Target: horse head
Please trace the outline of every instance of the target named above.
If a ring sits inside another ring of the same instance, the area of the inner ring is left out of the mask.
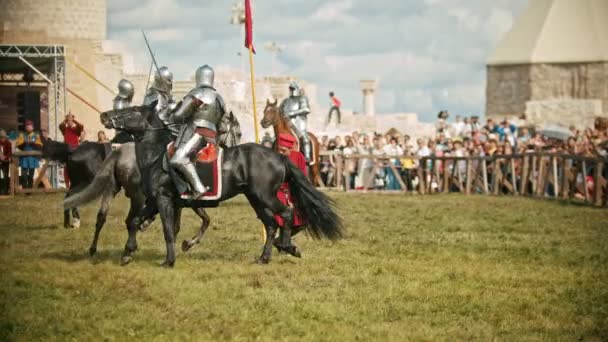
[[[279,100],[275,99],[274,102],[270,102],[267,98],[266,105],[264,111],[264,115],[261,121],[261,126],[266,129],[272,125],[276,125],[281,117],[280,110],[277,104]]]
[[[128,133],[135,134],[143,132],[148,127],[148,123],[146,119],[149,113],[149,108],[146,106],[135,106],[117,110],[110,110],[100,114],[100,121],[107,129],[116,129],[128,132]]]

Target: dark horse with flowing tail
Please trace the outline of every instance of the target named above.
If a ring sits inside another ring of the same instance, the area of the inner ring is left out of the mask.
[[[287,118],[281,113],[280,109],[277,105],[277,100],[271,103],[271,102],[267,100],[263,118],[260,125],[264,128],[273,127],[275,137],[278,137],[282,133],[292,135],[296,140],[295,150],[301,151],[299,140],[297,136],[291,127]],[[312,133],[308,132],[308,134],[312,147],[313,160],[308,167],[309,172],[308,172],[310,180],[314,185],[321,185],[322,181],[320,175],[320,167],[319,142],[316,136]],[[275,141],[274,149],[278,151],[278,146]]]
[[[278,226],[273,215],[280,215],[286,223],[280,234],[277,248],[293,255],[299,254],[298,248],[291,243],[292,208],[281,203],[277,197],[277,192],[282,183],[288,182],[295,202],[309,223],[306,230],[314,238],[326,238],[333,240],[341,238],[343,234],[342,220],[335,211],[333,201],[314,187],[300,170],[284,156],[257,144],[244,144],[225,149],[221,169],[223,176],[219,203],[240,194],[244,194],[248,200],[265,227],[267,237],[261,256],[257,259],[258,263],[268,263],[271,257],[273,244]],[[137,161],[143,179],[145,195],[149,198],[153,198],[160,214],[166,245],[166,257],[163,265],[171,267],[175,262],[175,223],[181,207],[205,207],[204,201],[184,201],[178,192],[169,172],[162,166],[166,155],[166,147],[172,140],[171,135],[151,107],[142,106],[104,112],[100,117],[105,127],[126,131],[135,136]]]
[[[97,214],[94,237],[89,248],[90,255],[94,255],[97,251],[98,240],[102,229],[105,223],[111,201],[122,188],[130,201],[130,209],[125,221],[129,234],[122,261],[123,265],[130,260],[130,251],[135,250],[137,246],[135,233],[139,222],[144,226],[152,220],[152,216],[140,217],[140,213],[144,205],[145,199],[141,185],[141,176],[135,160],[135,143],[126,143],[113,151],[102,144],[85,142],[72,150],[67,144],[46,139],[43,146],[43,156],[47,159],[63,163],[71,177],[71,185],[66,194],[64,214],[64,227],[70,227],[70,208],[74,219],[73,226],[80,225],[79,215],[77,207],[101,197],[100,206]],[[208,225],[209,219],[205,212],[200,215],[203,220],[203,226]]]

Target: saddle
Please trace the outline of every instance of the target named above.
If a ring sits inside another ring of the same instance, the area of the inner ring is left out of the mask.
[[[206,202],[200,206],[208,207],[214,207],[218,205],[218,200],[221,196],[222,192],[222,172],[223,148],[209,144],[197,151],[195,163],[197,172],[200,179],[203,184],[208,187],[208,191],[204,195],[198,202]],[[169,161],[175,152],[174,141],[167,145],[167,150],[163,159],[163,169],[169,173],[179,193],[182,194],[181,199],[189,202],[193,201],[189,195],[190,187],[188,183],[170,166]]]

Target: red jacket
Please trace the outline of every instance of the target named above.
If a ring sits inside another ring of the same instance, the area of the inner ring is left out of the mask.
[[[6,162],[10,162],[10,160],[12,156],[12,146],[11,142],[7,139],[3,140],[5,141],[0,141],[0,162],[4,163]]]
[[[81,133],[84,129],[83,125],[74,120],[73,123],[76,125],[69,127],[67,126],[65,121],[60,124],[59,128],[64,137],[64,142],[72,147],[79,145],[79,141]]]
[[[277,194],[278,199],[284,204],[294,208],[293,215],[294,216],[293,223],[293,227],[298,227],[304,225],[306,221],[302,214],[295,206],[293,202],[293,199],[289,190],[289,186],[287,182],[286,182],[281,185]],[[307,174],[305,157],[301,152],[297,151],[292,151],[289,158],[296,167],[298,167],[306,176]],[[280,227],[284,226],[283,219],[279,215],[275,215],[275,219]]]

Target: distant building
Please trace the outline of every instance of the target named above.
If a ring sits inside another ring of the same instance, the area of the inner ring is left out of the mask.
[[[525,12],[515,23],[511,31],[505,36],[489,59],[487,67],[486,116],[501,119],[505,117],[526,114],[531,123],[539,124],[551,122],[580,126],[591,126],[595,116],[608,116],[608,0],[532,0]]]

